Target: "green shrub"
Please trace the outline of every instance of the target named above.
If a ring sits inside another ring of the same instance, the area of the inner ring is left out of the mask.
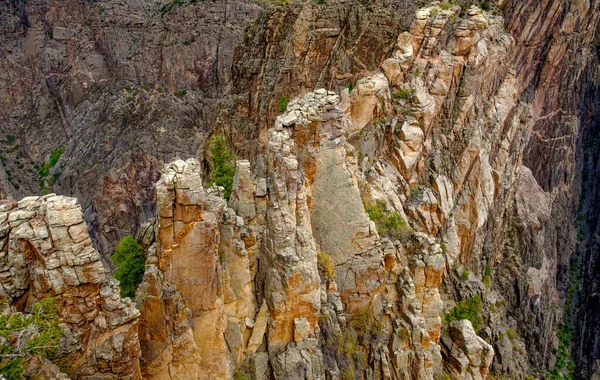
[[[143,278],[145,267],[145,258],[141,247],[135,239],[130,235],[125,237],[119,242],[111,259],[117,268],[113,275],[120,283],[121,297],[128,297],[133,298],[137,289]]]
[[[15,140],[15,136],[8,134],[7,136],[6,134],[6,139],[4,139],[0,140],[0,144],[1,143],[8,145],[11,145]]]
[[[439,12],[439,9],[437,8],[433,8],[430,13],[431,17],[435,18],[435,16],[436,18]]]
[[[462,273],[460,277],[461,279],[461,280],[465,281],[469,279],[470,271],[466,268],[464,268]]]
[[[486,264],[484,272],[483,281],[484,284],[486,288],[489,288],[491,280],[493,269],[493,268],[490,264]]]
[[[47,177],[49,170],[56,165],[61,156],[64,152],[64,148],[58,148],[51,153],[49,157],[49,160],[40,168],[38,172],[40,179]]]
[[[393,93],[393,98],[396,99],[410,100],[414,95],[415,94],[414,90],[408,89],[401,89]]]
[[[383,236],[387,236],[392,239],[398,239],[402,241],[406,241],[412,231],[412,230],[406,223],[399,213],[395,212],[387,213],[383,211],[383,206],[380,202],[379,204],[368,204],[365,206],[365,210],[371,220],[375,222],[379,234]]]
[[[367,366],[367,354],[374,341],[378,340],[383,327],[383,323],[375,318],[372,309],[366,308],[358,310],[348,318],[348,326],[340,331],[332,333],[327,323],[328,318],[320,318],[319,324],[324,341],[323,350],[326,360],[332,360],[337,362],[343,378],[354,379],[356,370],[359,370]]]
[[[456,320],[460,320],[465,319],[470,320],[472,324],[475,331],[479,330],[483,324],[483,319],[481,315],[482,311],[482,301],[480,295],[473,297],[457,303],[452,310],[445,315],[444,319],[446,324]]]
[[[450,3],[444,2],[439,5],[442,10],[448,10],[453,6]]]
[[[225,199],[229,200],[233,184],[233,179],[235,175],[236,168],[234,162],[234,155],[227,146],[226,140],[223,135],[213,135],[209,143],[210,163],[210,167],[211,177],[209,185],[213,183],[224,188],[224,195]]]
[[[354,88],[354,84],[351,82],[350,81],[346,87],[349,91],[350,93]]]
[[[234,380],[249,380],[249,376],[243,372],[243,371],[238,368],[237,368],[234,370],[233,377]]]
[[[48,161],[43,164],[38,171],[39,178],[38,183],[44,194],[48,192],[47,184],[46,183],[46,179],[49,173],[49,170],[55,166],[63,153],[64,153],[64,148],[58,148],[51,153],[49,157]],[[58,174],[55,172],[52,182],[50,186],[57,180]]]
[[[23,367],[27,359],[32,356],[37,355],[49,358],[56,352],[62,332],[59,326],[59,318],[56,311],[55,298],[45,298],[33,305],[30,314],[15,313],[9,314],[0,314],[0,337],[6,339],[7,344],[0,345],[0,378],[13,379],[22,379]]]
[[[178,91],[173,94],[179,98],[183,98],[187,93],[188,92],[185,89]]]
[[[517,332],[511,329],[508,329],[506,332],[507,335],[510,340],[512,341],[516,339],[517,339],[518,335]]]
[[[326,277],[328,281],[333,281],[335,273],[335,266],[333,261],[330,255],[318,249],[318,267],[319,271],[323,273]]]
[[[354,370],[350,368],[347,368],[341,372],[341,376],[342,380],[353,380],[356,378],[355,375]]]
[[[281,95],[281,96],[278,102],[278,109],[279,113],[283,113],[286,112],[288,105],[288,99],[286,95]]]
[[[160,10],[161,14],[161,17],[172,10],[174,6],[180,6],[184,5],[184,1],[182,0],[173,0],[163,5]]]
[[[360,308],[351,317],[349,321],[350,323],[350,327],[356,332],[358,340],[365,345],[378,338],[383,328],[383,323],[375,318],[372,308]]]

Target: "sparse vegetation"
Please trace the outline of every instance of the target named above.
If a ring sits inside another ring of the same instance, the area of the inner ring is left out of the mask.
[[[15,136],[11,135],[12,134],[7,134],[6,137],[6,139],[2,139],[1,138],[0,143],[4,144],[9,145],[13,144],[15,140]]]
[[[175,6],[181,6],[185,5],[185,1],[183,0],[173,0],[163,5],[160,10],[161,16],[161,17],[172,10]]]
[[[512,329],[508,329],[506,332],[507,337],[512,341],[515,341],[513,340],[517,339],[518,335],[516,331]]]
[[[379,340],[383,327],[383,323],[375,317],[372,308],[365,308],[358,310],[349,317],[347,327],[338,332],[331,332],[327,318],[320,319],[319,324],[325,343],[323,349],[326,361],[334,361],[338,364],[343,378],[355,379],[355,370],[364,368],[367,364],[367,359],[368,349],[372,342]]]
[[[493,271],[493,267],[489,264],[486,264],[483,277],[483,282],[486,288],[489,288],[491,281]]]
[[[330,255],[325,252],[318,250],[318,267],[319,271],[323,274],[328,281],[333,281],[335,274],[335,266],[333,260]]]
[[[135,239],[129,234],[119,242],[111,259],[117,268],[113,275],[120,283],[121,297],[128,297],[133,298],[137,289],[143,278],[145,267],[145,258],[141,247]]]
[[[436,18],[439,12],[439,9],[437,8],[433,8],[430,13],[431,17]]]
[[[453,6],[450,3],[446,2],[443,2],[439,5],[442,10],[448,10]]]
[[[43,192],[48,192],[47,185],[47,179],[50,169],[54,167],[57,163],[61,156],[64,152],[64,148],[58,148],[51,153],[47,162],[44,163],[40,168],[38,172],[39,178],[38,183]],[[53,186],[52,185],[58,176],[53,176],[50,180],[49,186]]]
[[[182,90],[177,91],[173,94],[179,98],[183,98],[187,93],[188,92],[184,89]]]
[[[482,311],[482,302],[481,298],[478,294],[477,296],[458,302],[451,311],[447,313],[444,317],[445,323],[449,323],[456,320],[460,320],[465,319],[470,320],[472,324],[475,331],[477,331],[481,328],[483,324]]]
[[[580,272],[580,266],[577,258],[579,254],[579,244],[576,249],[576,257],[571,264],[569,269],[568,286],[566,293],[564,311],[564,320],[557,334],[559,343],[555,366],[548,376],[552,379],[572,379],[575,369],[575,352],[570,351],[577,334],[578,320],[574,314],[577,307],[577,301],[576,294],[578,290],[578,275]]]
[[[350,319],[350,326],[356,333],[359,341],[364,345],[368,344],[380,336],[383,326],[382,322],[376,319],[372,309],[368,308],[361,308],[354,313]]]
[[[413,89],[401,89],[393,93],[393,98],[396,99],[409,100],[414,96],[415,92]]]
[[[23,366],[29,357],[38,355],[49,358],[56,352],[62,332],[59,326],[59,319],[55,306],[56,298],[45,298],[33,305],[30,314],[16,313],[0,314],[0,340],[4,342],[0,347],[0,378],[11,379],[21,379],[23,374]],[[0,301],[1,304],[7,301]]]
[[[386,213],[383,209],[383,203],[378,203],[376,204],[369,204],[365,205],[365,210],[371,220],[375,222],[378,231],[380,235],[387,236],[392,239],[398,239],[402,241],[406,241],[412,231],[397,211]]]
[[[287,111],[288,103],[289,102],[287,96],[282,94],[278,102],[278,111],[279,113],[283,113]]]
[[[250,379],[249,376],[240,369],[238,368],[236,368],[233,373],[233,379],[236,380],[248,380]]]
[[[470,271],[466,268],[464,268],[460,276],[461,280],[465,281],[469,279]]]
[[[224,188],[224,195],[225,199],[229,200],[231,193],[236,168],[234,162],[234,155],[227,146],[225,136],[216,134],[218,135],[213,135],[209,143],[210,163],[210,184],[215,184]]]

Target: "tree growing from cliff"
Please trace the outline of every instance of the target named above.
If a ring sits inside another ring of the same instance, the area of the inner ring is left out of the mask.
[[[56,352],[62,332],[58,325],[59,319],[55,306],[56,298],[45,298],[33,305],[30,315],[18,312],[12,313],[4,313],[0,315],[0,378],[11,379],[21,379],[23,375],[23,367],[28,358],[37,355],[49,358]],[[0,306],[7,301],[0,300]]]
[[[143,278],[145,267],[145,257],[139,244],[132,236],[128,235],[119,242],[111,259],[117,268],[113,275],[120,283],[121,297],[128,297],[133,298],[137,289]]]
[[[213,135],[209,142],[210,164],[211,179],[210,183],[215,184],[224,188],[224,195],[225,199],[229,200],[231,193],[234,177],[236,169],[234,161],[235,155],[228,149],[225,137],[222,135]]]

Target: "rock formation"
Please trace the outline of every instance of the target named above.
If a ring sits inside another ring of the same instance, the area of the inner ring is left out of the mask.
[[[63,333],[59,352],[51,363],[37,357],[28,361],[28,373],[76,378],[219,379],[385,379],[588,378],[600,374],[597,292],[598,169],[598,24],[600,4],[597,0],[462,1],[421,4],[415,2],[291,1],[286,5],[238,2],[32,0],[0,4],[2,66],[0,128],[3,132],[0,195],[15,199],[27,193],[52,190],[81,197],[91,235],[74,198],[46,194],[0,205],[0,296],[7,298],[13,311],[27,311],[36,300],[57,294]],[[146,271],[134,301],[120,299],[117,284],[104,273],[113,266],[107,258],[120,237],[136,233],[146,252]],[[214,133],[224,134],[238,158],[229,201],[221,188],[211,183],[207,137]],[[51,138],[32,142],[32,136],[44,133]]]
[[[63,333],[54,363],[71,378],[120,379],[140,379],[138,325],[139,312],[129,299],[120,299],[118,282],[107,276],[97,251],[93,248],[81,210],[76,199],[51,194],[41,197],[26,197],[17,203],[9,202],[0,204],[0,296],[18,311],[27,312],[34,303],[46,297],[57,297],[57,309],[60,319],[60,327]],[[33,373],[37,370],[27,369]]]

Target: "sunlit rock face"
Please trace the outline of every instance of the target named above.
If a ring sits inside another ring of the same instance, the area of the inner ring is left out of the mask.
[[[1,141],[0,196],[14,198],[48,189],[80,197],[88,224],[74,198],[50,195],[5,202],[0,208],[0,295],[9,299],[12,311],[27,311],[38,298],[58,294],[64,335],[59,353],[52,363],[37,358],[28,364],[28,373],[76,378],[219,379],[427,379],[542,378],[553,372],[585,378],[598,377],[600,352],[597,330],[597,246],[598,78],[597,30],[599,2],[543,0],[414,4],[411,0],[386,4],[352,1],[302,2],[274,5],[243,2],[182,3],[100,1],[88,4],[37,1],[1,5],[8,30],[1,40],[5,80],[0,82],[0,129],[13,136]],[[144,246],[147,270],[133,302],[119,299],[117,283],[107,278],[108,256],[120,238],[132,232]],[[209,135],[222,133],[237,157],[230,200],[211,180]],[[49,154],[61,146],[66,150],[47,174],[26,169],[49,161]],[[47,140],[21,132],[25,120]],[[35,101],[25,101],[28,90]]]
[[[60,327],[63,333],[57,355],[53,360],[58,367],[53,369],[41,363],[31,363],[27,371],[34,374],[38,372],[45,376],[62,372],[72,378],[123,379],[140,379],[139,358],[141,354],[138,336],[138,321],[140,314],[129,299],[120,299],[118,282],[107,276],[97,251],[93,247],[77,199],[52,194],[41,197],[26,197],[17,203],[5,202],[0,205],[0,295],[17,311],[28,312],[35,302],[48,297],[57,297],[56,309],[60,318]]]

